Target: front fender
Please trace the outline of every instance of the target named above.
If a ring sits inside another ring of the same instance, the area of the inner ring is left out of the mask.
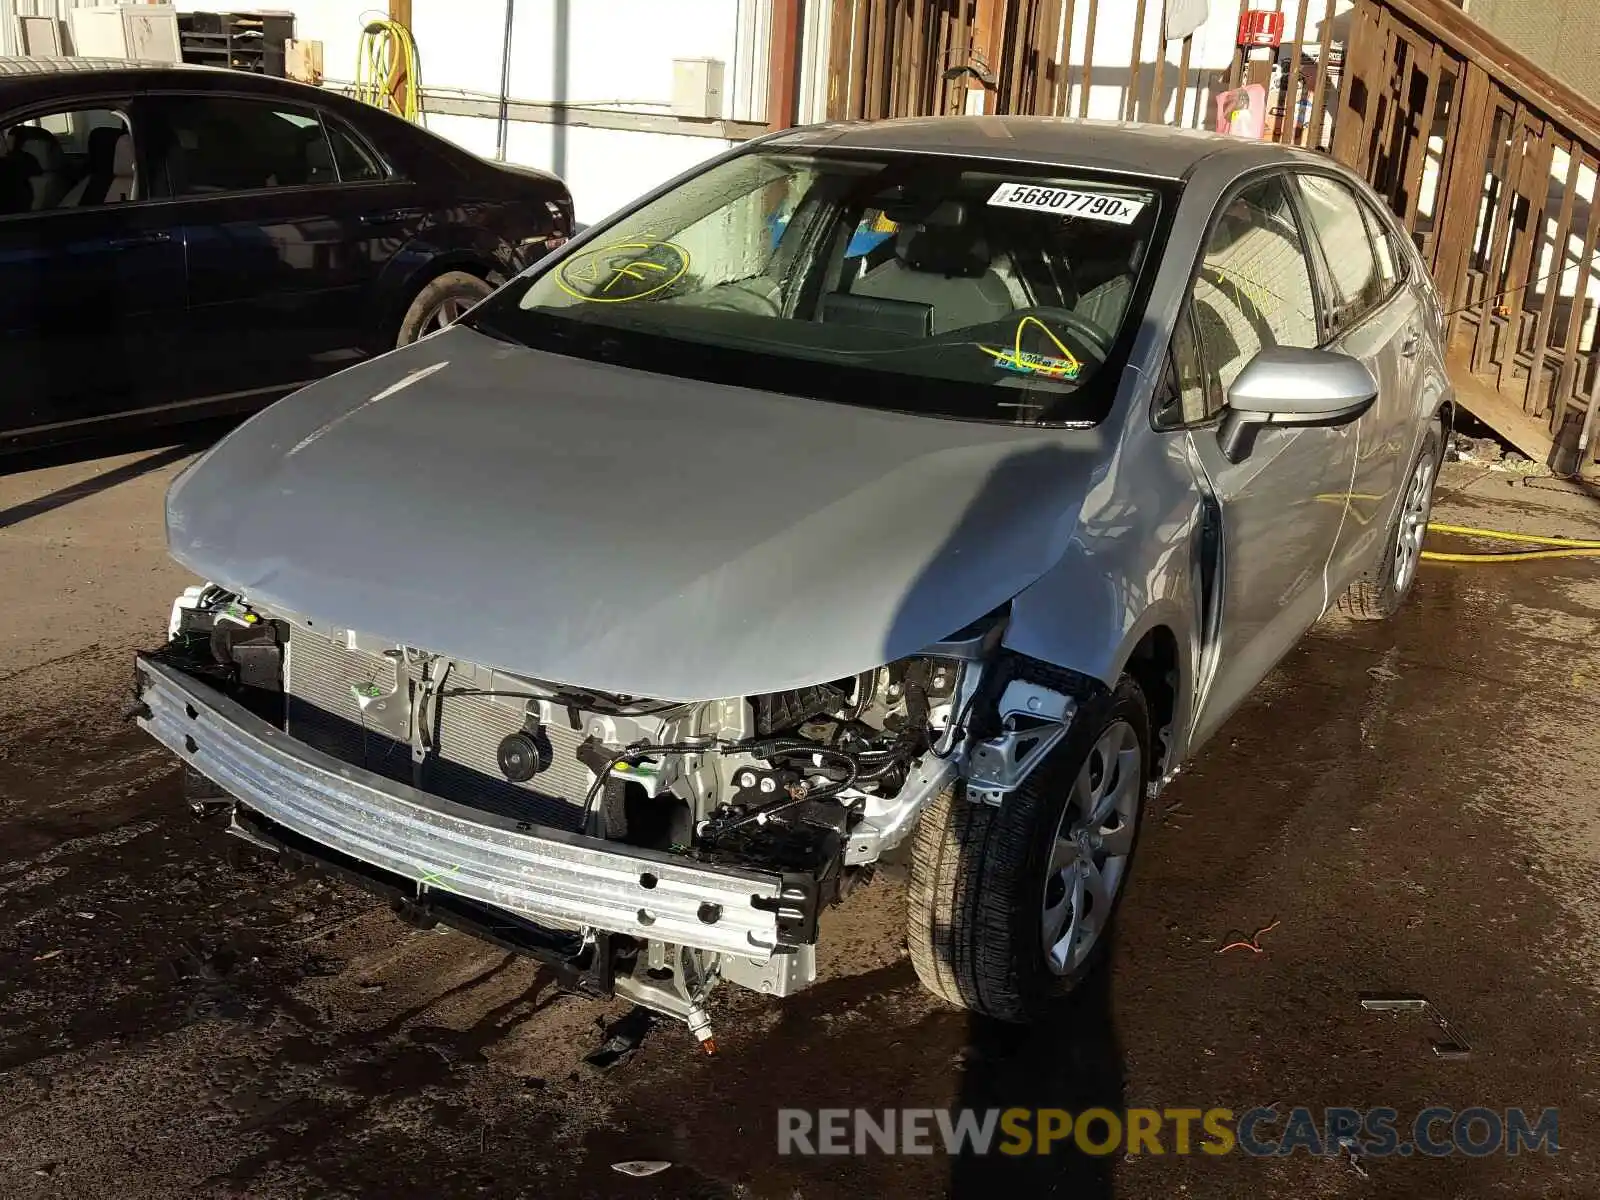
[[[1189,727],[1202,623],[1197,582],[1197,537],[1200,526],[1199,498],[1180,435],[1155,434],[1147,427],[1124,440],[1104,476],[1088,491],[1083,512],[1066,551],[1044,576],[1015,596],[1003,644],[1015,652],[1098,679],[1113,688],[1141,641],[1154,629],[1164,626],[1173,636],[1178,655],[1173,736],[1182,743]],[[1183,757],[1184,745],[1173,746],[1172,762]]]

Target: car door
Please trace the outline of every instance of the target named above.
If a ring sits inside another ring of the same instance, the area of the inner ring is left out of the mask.
[[[211,392],[238,393],[279,390],[317,378],[362,357],[370,327],[368,304],[383,266],[418,230],[425,216],[408,181],[396,177],[370,147],[340,119],[311,106],[270,98],[207,94],[155,96],[161,117],[166,184],[181,217],[187,251],[190,321],[196,332],[197,354],[192,366]]]
[[[109,97],[76,104],[57,102],[0,117],[7,152],[0,165],[0,433],[60,437],[101,418],[178,401],[169,369],[185,315],[185,283],[181,234],[167,206],[149,198],[147,125],[134,97]]]
[[[1383,555],[1391,516],[1406,469],[1415,427],[1416,353],[1422,317],[1415,298],[1397,283],[1392,258],[1386,269],[1375,243],[1366,204],[1345,180],[1323,172],[1297,172],[1294,177],[1308,228],[1320,252],[1328,294],[1325,335],[1328,347],[1364,361],[1379,384],[1378,400],[1366,414],[1343,430],[1352,439],[1355,463],[1341,535],[1330,572],[1331,586],[1335,596]]]
[[[1188,301],[1189,333],[1180,325],[1173,352],[1183,354],[1185,339],[1192,338],[1193,362],[1178,372],[1194,380],[1185,431],[1201,488],[1206,493],[1217,559],[1207,589],[1209,635],[1201,668],[1203,693],[1196,715],[1195,740],[1206,738],[1321,614],[1330,600],[1325,570],[1338,538],[1353,461],[1353,440],[1336,428],[1262,427],[1249,453],[1234,463],[1221,450],[1216,419],[1225,408],[1228,388],[1257,353],[1270,347],[1315,347],[1321,342],[1319,304],[1307,240],[1284,174],[1258,175],[1226,197],[1215,214]]]

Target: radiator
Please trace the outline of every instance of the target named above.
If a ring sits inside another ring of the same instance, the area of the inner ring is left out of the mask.
[[[583,735],[560,722],[545,726],[551,750],[549,767],[524,784],[506,781],[497,764],[497,747],[506,736],[524,727],[523,705],[514,698],[444,695],[439,701],[438,746],[421,765],[420,780],[414,778],[410,744],[383,733],[363,714],[352,688],[376,683],[386,691],[394,682],[393,659],[366,649],[348,649],[342,636],[332,638],[296,626],[291,635],[284,670],[287,699],[287,730],[293,737],[339,758],[404,783],[419,782],[423,790],[461,804],[512,818],[576,830],[592,776],[575,756]],[[451,669],[444,691],[489,679],[489,671],[466,665]],[[412,664],[407,673],[414,683],[420,676],[420,665]],[[506,677],[494,675],[501,687]]]

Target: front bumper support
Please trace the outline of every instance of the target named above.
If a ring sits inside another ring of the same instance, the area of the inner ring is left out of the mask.
[[[765,961],[792,928],[814,926],[815,914],[797,912],[794,889],[777,873],[697,863],[682,857],[514,821],[451,802],[364,770],[307,746],[201,680],[147,654],[136,660],[141,727],[251,810],[303,838],[416,884],[419,895],[438,890],[555,926],[603,930]]]

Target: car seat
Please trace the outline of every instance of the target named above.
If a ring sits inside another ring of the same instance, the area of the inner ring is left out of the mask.
[[[896,234],[895,257],[870,270],[848,290],[853,295],[931,305],[933,335],[1001,320],[1015,310],[1012,294],[1003,277],[993,268],[989,243],[971,219],[965,202],[943,201],[919,221],[902,221]]]
[[[136,187],[136,163],[133,143],[126,130],[119,127],[106,126],[93,129],[89,134],[88,147],[89,173],[62,200],[61,207],[91,206],[132,200]]]
[[[50,132],[36,126],[20,125],[12,128],[7,135],[9,153],[31,160],[33,167],[29,174],[29,184],[31,191],[31,210],[36,211],[55,208],[69,188],[67,164],[59,143]]]
[[[306,167],[306,174],[303,182],[311,185],[337,183],[339,178],[333,155],[320,124],[307,129],[303,143],[303,156]]]
[[[32,198],[28,170],[34,164],[20,155],[0,155],[0,215],[6,216],[27,213],[31,210]]]

